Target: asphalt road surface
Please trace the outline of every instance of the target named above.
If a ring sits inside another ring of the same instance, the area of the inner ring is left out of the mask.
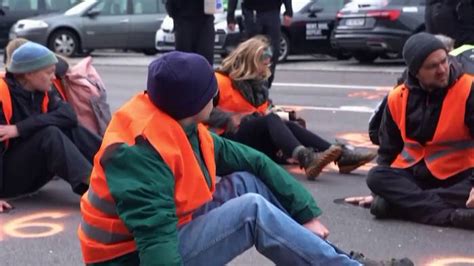
[[[310,57],[297,59],[279,66],[271,96],[275,104],[294,107],[306,119],[309,128],[332,142],[337,138],[359,147],[372,149],[367,134],[367,122],[373,109],[394,83],[402,68],[400,63],[380,62],[371,66],[362,66],[353,61],[339,62],[322,58],[316,59]],[[369,192],[365,184],[365,176],[370,165],[350,175],[339,175],[335,166],[329,167],[316,181],[308,182],[296,167],[288,168],[312,193],[324,211],[321,219],[331,231],[329,240],[344,250],[355,250],[377,259],[406,256],[415,261],[416,265],[474,265],[474,231],[420,225],[408,222],[389,220],[375,220],[365,208],[336,204],[333,200],[352,195],[363,195]],[[16,208],[7,214],[0,214],[0,266],[45,265],[82,265],[80,249],[76,234],[80,217],[78,207],[79,198],[72,194],[67,184],[60,180],[54,180],[34,195],[10,201]],[[108,89],[108,98],[114,111],[134,94],[145,89],[147,64],[154,58],[131,54],[106,54],[96,54],[94,62]],[[254,248],[234,260],[229,265],[273,265],[270,261],[259,254]]]

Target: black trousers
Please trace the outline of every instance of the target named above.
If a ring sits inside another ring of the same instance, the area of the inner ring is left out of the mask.
[[[259,34],[268,36],[270,42],[273,49],[273,54],[272,63],[270,68],[272,74],[268,80],[270,88],[274,79],[276,66],[277,64],[280,51],[280,43],[281,33],[280,29],[281,23],[280,14],[280,10],[275,10],[263,12],[254,12],[253,10],[243,9],[242,11],[244,19],[246,33],[249,38]]]
[[[465,171],[443,181],[430,177],[421,178],[414,175],[410,169],[398,169],[385,166],[376,166],[369,171],[367,180],[367,184],[371,191],[377,195],[385,199],[393,209],[394,217],[398,217],[426,224],[445,226],[450,225],[450,218],[455,209],[460,208],[466,208],[465,204],[469,196],[472,185],[470,181],[472,170]]]
[[[323,151],[329,148],[331,144],[312,132],[302,127],[295,122],[287,121],[283,121],[280,117],[275,114],[270,114],[265,116],[251,118],[242,122],[238,131],[234,134],[225,134],[224,137],[228,138],[247,145],[264,153],[275,161],[280,162],[281,158],[277,156],[278,151],[282,151],[287,158],[292,156],[293,151],[296,147],[301,145],[314,148],[317,151]]]
[[[13,197],[33,192],[39,189],[52,179],[56,175],[62,178],[70,184],[73,189],[81,185],[90,183],[88,181],[92,168],[92,163],[93,157],[100,146],[101,139],[84,128],[80,127],[65,131],[63,131],[57,127],[51,126],[43,129],[28,138],[19,140],[7,150],[3,157],[3,189],[0,193],[0,197]]]
[[[215,39],[214,16],[206,15],[201,16],[179,17],[174,17],[175,43],[175,48],[179,51],[196,53],[201,55],[207,59],[212,67],[214,58],[214,43]]]

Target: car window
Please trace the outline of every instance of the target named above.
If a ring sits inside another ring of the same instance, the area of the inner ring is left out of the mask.
[[[306,0],[293,0],[292,3],[292,8],[294,12],[298,12],[307,5],[307,4],[312,1]],[[284,10],[284,6],[282,4],[282,10]]]
[[[325,10],[334,11],[338,11],[344,6],[345,2],[344,0],[318,0],[317,2],[319,6],[321,6]]]
[[[1,6],[4,9],[12,11],[34,11],[38,10],[38,0],[3,0]]]
[[[151,14],[162,13],[166,13],[165,5],[163,1],[161,0],[132,0],[133,8],[133,14]]]
[[[76,4],[80,2],[80,0],[45,0],[46,8],[46,10],[51,11],[60,11],[60,12],[68,10],[70,8]]]
[[[99,11],[101,15],[123,15],[127,14],[127,0],[103,0],[93,9]]]

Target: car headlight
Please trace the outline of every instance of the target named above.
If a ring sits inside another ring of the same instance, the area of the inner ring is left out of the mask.
[[[36,29],[47,28],[48,26],[49,25],[45,22],[41,20],[32,20],[24,19],[26,20],[21,20],[17,22],[14,26],[14,30],[25,30]]]

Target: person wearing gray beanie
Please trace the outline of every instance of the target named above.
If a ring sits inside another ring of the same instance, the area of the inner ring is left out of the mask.
[[[450,226],[474,230],[474,177],[472,173],[474,169],[474,150],[468,143],[472,143],[474,136],[474,86],[472,77],[464,72],[458,63],[451,61],[442,42],[429,33],[418,33],[408,39],[403,50],[403,56],[406,62],[409,74],[405,81],[389,93],[379,129],[378,139],[380,146],[377,161],[378,165],[370,170],[367,177],[367,184],[374,195],[370,212],[378,218],[401,218],[420,223],[441,226]]]
[[[420,68],[427,57],[433,52],[440,49],[447,51],[445,45],[437,38],[433,35],[425,32],[421,32],[413,35],[407,40],[403,48],[402,54],[405,62],[408,68],[409,73],[416,76]]]
[[[59,98],[55,92],[51,90],[52,80],[55,75],[55,66],[58,61],[55,55],[47,47],[31,42],[27,42],[18,47],[13,53],[7,67],[5,77],[0,79],[0,99],[1,103],[0,116],[0,198],[17,197],[34,192],[39,189],[55,176],[59,176],[69,183],[76,194],[82,195],[88,188],[88,180],[92,167],[91,163],[98,147],[93,147],[96,143],[100,143],[100,138],[92,134],[85,133],[86,129],[79,126],[77,118],[71,106]],[[4,210],[0,207],[0,213]]]

